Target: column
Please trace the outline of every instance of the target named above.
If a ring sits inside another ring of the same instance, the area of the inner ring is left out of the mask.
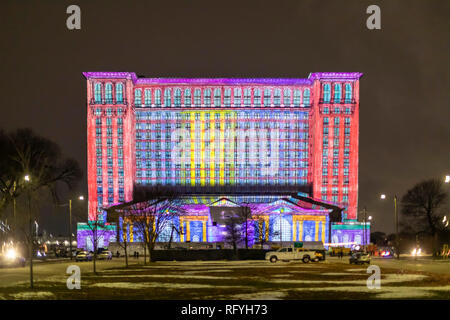
[[[315,234],[314,238],[316,242],[317,241],[319,240],[318,236],[319,238],[319,225],[320,221],[318,220],[316,221],[315,222]]]

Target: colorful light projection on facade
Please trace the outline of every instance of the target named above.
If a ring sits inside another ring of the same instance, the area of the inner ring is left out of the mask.
[[[158,78],[139,78],[132,72],[86,72],[87,85],[89,220],[97,220],[103,213],[102,208],[131,200],[133,183],[153,185],[215,186],[239,184],[251,186],[266,185],[275,190],[277,186],[311,184],[313,188],[312,197],[345,207],[344,215],[347,220],[357,219],[359,102],[359,79],[362,73],[313,73],[306,79],[239,79],[217,78],[212,79]],[[308,223],[300,230],[295,226],[296,234],[305,233],[310,237],[310,230],[315,229]],[[200,224],[196,222],[193,229],[199,239]],[[288,224],[295,225],[295,221],[287,219]],[[281,219],[281,226],[287,224]]]

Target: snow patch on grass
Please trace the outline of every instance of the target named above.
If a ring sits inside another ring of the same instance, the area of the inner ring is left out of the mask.
[[[285,297],[286,293],[278,291],[265,291],[267,292],[262,292],[252,293],[233,295],[231,298],[234,300],[281,300]]]
[[[240,286],[222,286],[203,284],[178,283],[143,282],[142,283],[122,282],[112,282],[110,283],[97,283],[90,286],[95,287],[117,288],[122,289],[136,289],[155,288],[178,289],[193,289],[214,288],[243,288]]]
[[[231,277],[210,276],[206,275],[178,275],[156,274],[148,274],[134,275],[130,275],[126,274],[128,275],[103,275],[99,277],[104,278],[171,278],[192,279],[205,279],[220,280],[225,279],[227,280],[235,278]]]
[[[44,291],[31,292],[33,291],[29,292],[22,292],[14,294],[11,294],[11,296],[15,299],[38,299],[40,300],[45,299],[54,298],[54,294],[50,292]]]
[[[358,280],[323,280],[319,279],[315,280],[297,280],[279,279],[269,280],[275,283],[298,284],[310,284],[312,283],[320,285],[321,283],[326,284],[355,284],[359,285],[366,286],[367,281],[366,279]],[[381,283],[382,285],[390,283],[398,283],[412,281],[422,280],[428,277],[424,275],[410,274],[387,274],[384,279],[381,279]]]

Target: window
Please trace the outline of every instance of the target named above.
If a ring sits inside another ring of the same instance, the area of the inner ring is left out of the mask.
[[[271,93],[270,89],[265,89],[264,92],[264,106],[266,107],[270,107],[271,105]]]
[[[305,106],[309,106],[310,104],[310,91],[309,89],[305,89],[304,94],[303,103]]]
[[[232,89],[228,88],[226,90],[225,88],[224,97],[224,102],[225,106],[230,107],[231,105],[231,90]]]
[[[117,83],[116,86],[116,103],[123,103],[123,84],[121,83]]]
[[[234,91],[234,106],[237,107],[241,106],[241,89],[239,88],[235,88]]]
[[[345,83],[345,103],[351,103],[352,97],[352,88],[351,84],[347,83],[346,85]]]
[[[145,99],[144,103],[146,107],[152,106],[151,105],[151,90],[149,89],[145,89],[145,94],[144,92]]]
[[[135,97],[134,102],[135,106],[139,107],[140,105],[141,107],[141,89],[135,89],[135,93],[134,91]]]
[[[244,91],[244,106],[246,107],[250,107],[251,105],[251,90],[250,88],[246,88]]]
[[[95,84],[94,93],[95,103],[99,104],[102,103],[102,87],[101,83],[97,83]]]
[[[329,114],[329,108],[328,107],[324,107],[323,110],[323,114]]]
[[[155,93],[155,106],[157,107],[161,107],[161,91],[160,89],[156,89],[154,95]]]
[[[209,89],[205,89],[204,92],[204,105],[208,107],[212,106],[211,105],[211,90]]]
[[[350,121],[351,121],[349,117],[346,117],[345,120],[345,125],[348,126],[350,125]]]
[[[200,107],[201,105],[201,89],[195,89],[194,94],[194,104],[196,107]]]
[[[294,92],[293,101],[294,107],[299,107],[301,103],[301,91],[297,89],[295,89]]]
[[[291,104],[291,89],[286,88],[285,90],[284,88],[284,97],[283,102],[284,106],[290,106]]]
[[[215,107],[220,107],[221,105],[221,90],[220,88],[216,88],[214,91],[214,103]]]
[[[164,92],[164,106],[167,107],[171,107],[171,89],[167,88],[166,88]]]
[[[336,103],[340,103],[341,99],[341,85],[339,84],[335,84],[334,87],[334,102]]]
[[[276,90],[275,88],[274,95],[274,105],[276,106],[280,106],[281,102],[281,90],[277,88]]]
[[[329,103],[331,98],[331,93],[330,86],[329,84],[325,84],[324,87],[323,100],[325,103]]]
[[[107,83],[105,87],[105,99],[107,104],[111,104],[113,103],[112,94],[112,85],[111,83]]]
[[[254,106],[259,107],[261,106],[261,90],[259,89],[254,89],[254,96],[253,100]]]
[[[184,98],[184,104],[186,107],[190,107],[191,105],[191,90],[189,89],[185,89]]]

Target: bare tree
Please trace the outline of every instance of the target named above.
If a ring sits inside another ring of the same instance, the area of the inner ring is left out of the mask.
[[[428,179],[417,184],[412,188],[408,190],[401,200],[402,208],[402,213],[404,217],[411,222],[409,226],[413,225],[417,228],[416,232],[424,231],[429,232],[432,236],[436,238],[437,232],[440,228],[439,222],[442,218],[442,214],[441,210],[447,199],[447,195],[443,188],[442,180],[437,179]],[[437,239],[435,239],[433,247],[434,252],[436,252]]]
[[[274,222],[269,219],[265,219],[263,215],[258,215],[254,216],[254,224],[255,236],[257,233],[258,237],[258,242],[261,246],[261,247],[268,242],[272,237],[280,235],[280,231],[273,228]],[[266,221],[270,221],[267,224]]]
[[[20,226],[25,235],[25,242],[29,249],[30,273],[30,286],[33,287],[33,274],[34,236],[33,225],[37,218],[38,210],[32,210],[32,199],[41,199],[37,195],[43,190],[49,191],[56,204],[59,198],[59,186],[61,182],[71,189],[82,176],[80,167],[75,160],[63,157],[59,146],[50,140],[37,135],[29,129],[21,129],[7,134],[0,132],[0,165],[2,169],[0,173],[0,207],[4,208],[9,202],[13,202],[14,214],[12,228],[17,229],[19,220],[28,227]],[[28,209],[20,212],[24,217],[16,216],[16,199],[22,194],[26,195]]]
[[[248,203],[242,203],[241,202],[240,207],[239,215],[241,219],[242,226],[244,229],[244,233],[245,241],[244,239],[245,244],[245,248],[248,249],[248,241],[249,221],[251,220],[252,216],[252,208],[250,204]]]
[[[226,233],[224,237],[225,242],[226,242],[232,245],[235,258],[237,259],[238,258],[238,254],[237,247],[244,239],[242,235],[242,218],[238,216],[231,216],[227,218],[226,223],[225,230]]]

